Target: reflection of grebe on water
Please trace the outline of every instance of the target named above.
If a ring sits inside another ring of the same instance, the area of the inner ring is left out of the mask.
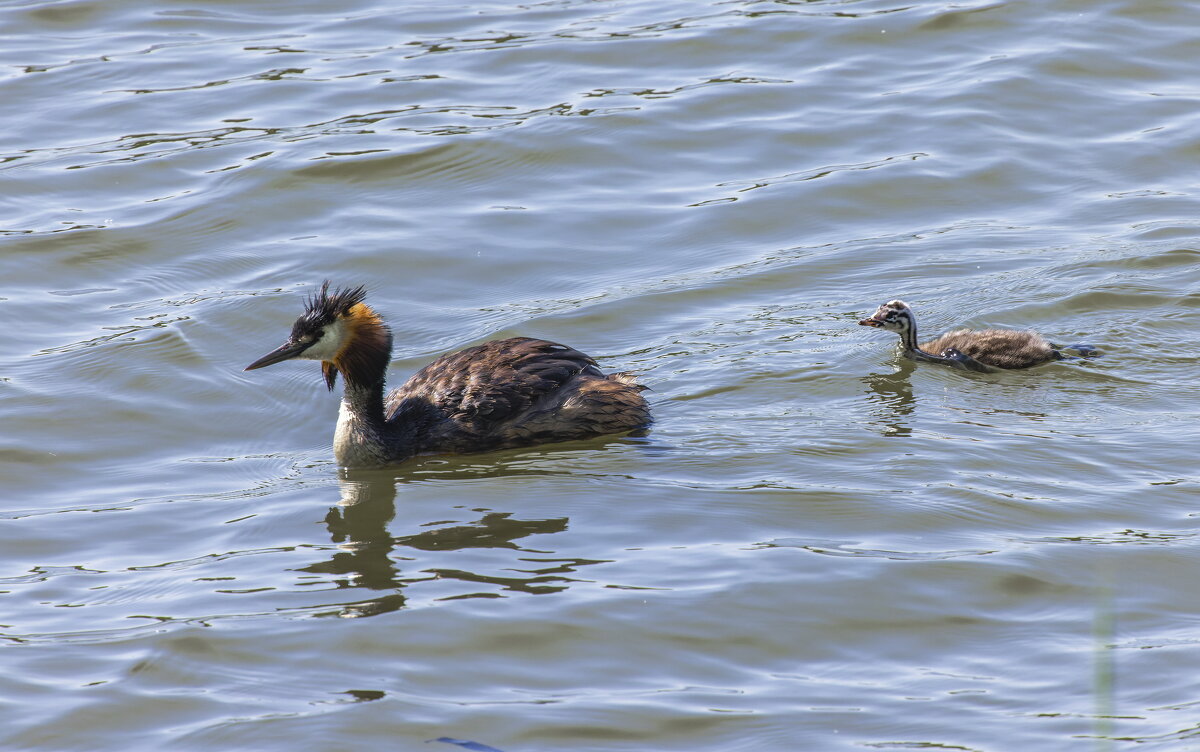
[[[471,515],[482,515],[470,522],[442,521],[417,526],[439,525],[407,535],[393,536],[387,527],[394,520],[397,485],[406,482],[387,470],[343,471],[340,484],[343,499],[331,509],[324,520],[337,550],[330,559],[303,567],[301,571],[332,576],[335,588],[390,592],[361,600],[340,604],[338,611],[324,614],[351,617],[367,616],[401,609],[407,604],[405,589],[417,583],[446,580],[497,586],[499,590],[539,594],[565,590],[573,579],[563,575],[590,561],[568,558],[549,558],[544,550],[523,549],[516,541],[529,536],[558,533],[567,529],[568,518],[516,519],[510,513],[472,510]],[[465,567],[427,566],[431,563],[419,554],[407,556],[397,551],[406,548],[418,552],[450,552],[471,549],[506,549],[538,556],[534,559],[521,559],[523,576],[496,576],[468,571]],[[500,597],[495,586],[482,591],[456,592],[441,598]],[[402,574],[403,562],[417,562],[411,575]]]
[[[901,361],[896,371],[889,373],[874,373],[859,378],[866,385],[868,398],[874,405],[873,413],[876,420],[872,421],[883,436],[906,437],[912,433],[909,417],[914,413],[916,404],[910,377],[916,367],[911,361]]]

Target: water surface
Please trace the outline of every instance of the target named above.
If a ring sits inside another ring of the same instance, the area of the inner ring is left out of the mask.
[[[453,739],[503,750],[1165,750],[1200,749],[1196,712],[1197,623],[1200,268],[1195,3],[1128,0],[890,4],[884,0],[638,0],[458,3],[24,2],[0,5],[0,275],[0,414],[2,646],[0,747],[23,750],[460,749]],[[393,384],[445,351],[516,333],[560,340],[644,377],[658,422],[648,437],[607,439],[464,457],[425,457],[387,471],[340,473],[329,450],[337,406],[310,362],[243,374],[242,367],[283,341],[306,293],[323,280],[362,284],[397,334]],[[893,336],[854,323],[895,296],[912,303],[930,335],[957,326],[1036,328],[1053,341],[1095,343],[1104,356],[1021,372],[969,374],[901,360]]]

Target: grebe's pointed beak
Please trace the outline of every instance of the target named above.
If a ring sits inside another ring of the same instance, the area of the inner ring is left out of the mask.
[[[858,321],[859,325],[865,326],[876,327],[883,327],[883,322],[876,318],[872,317],[872,318],[865,319]]]
[[[308,344],[290,341],[255,361],[243,370],[248,371],[253,370],[294,358],[303,352],[308,346]]]

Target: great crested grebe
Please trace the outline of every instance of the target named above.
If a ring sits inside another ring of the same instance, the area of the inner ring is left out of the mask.
[[[437,358],[384,398],[384,381],[392,350],[392,332],[364,301],[365,288],[330,290],[328,281],[310,298],[285,344],[247,366],[248,371],[291,359],[320,360],[326,385],[332,391],[339,371],[346,381],[333,446],[338,464],[350,467],[375,466],[399,462],[418,454],[476,452],[637,431],[651,424],[650,411],[632,374],[624,373],[603,374],[591,357],[570,347],[542,340],[522,337],[492,341]]]
[[[916,360],[943,363],[973,371],[1027,368],[1065,358],[1056,348],[1036,332],[1001,329],[971,330],[955,330],[918,346],[916,318],[912,310],[904,301],[892,300],[880,306],[873,317],[859,321],[860,325],[880,328],[899,333],[906,356]],[[1085,355],[1095,354],[1089,346],[1071,346]]]

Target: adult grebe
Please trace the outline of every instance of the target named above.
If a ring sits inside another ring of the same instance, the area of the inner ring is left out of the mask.
[[[633,375],[626,373],[603,374],[592,358],[570,347],[542,340],[520,337],[493,341],[442,356],[416,373],[402,386],[384,397],[384,381],[392,350],[392,332],[364,301],[364,287],[330,291],[328,280],[308,301],[285,344],[246,367],[248,371],[291,359],[320,360],[327,388],[333,390],[338,372],[344,376],[344,393],[334,439],[334,453],[339,464],[350,467],[375,466],[399,462],[418,454],[476,452],[630,432],[647,427],[653,419]]]
[[[897,332],[901,339],[905,355],[915,360],[943,363],[973,371],[988,371],[996,369],[1020,369],[1038,365],[1065,358],[1056,348],[1036,332],[1001,329],[971,330],[963,329],[949,332],[936,339],[918,346],[916,320],[912,310],[904,301],[892,300],[880,306],[871,318],[861,320],[859,324]],[[1071,346],[1085,355],[1096,354],[1089,346]]]

